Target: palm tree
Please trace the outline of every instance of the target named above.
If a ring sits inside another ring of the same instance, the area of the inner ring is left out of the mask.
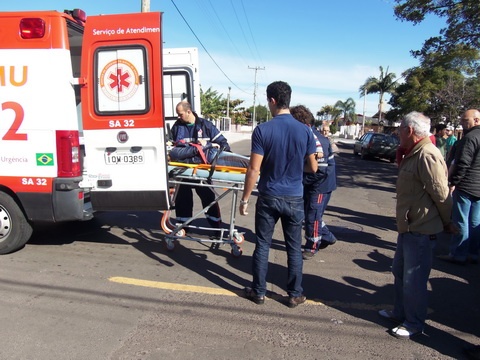
[[[340,111],[343,115],[345,122],[350,118],[353,122],[354,121],[356,116],[355,113],[356,102],[350,97],[344,102],[340,100],[339,100],[335,103],[334,108]],[[336,126],[338,122],[338,116],[334,121]]]
[[[385,93],[393,95],[395,94],[398,84],[396,79],[396,73],[388,73],[388,66],[385,72],[382,66],[379,67],[380,73],[380,77],[378,78],[372,76],[366,79],[365,83],[359,88],[360,97],[367,95],[365,94],[379,93],[379,124],[381,120],[382,112],[383,97]]]

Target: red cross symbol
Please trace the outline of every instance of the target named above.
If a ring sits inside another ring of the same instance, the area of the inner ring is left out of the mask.
[[[118,68],[117,70],[117,74],[115,76],[112,72],[109,77],[112,81],[110,84],[110,88],[113,89],[118,86],[118,91],[119,93],[123,92],[123,89],[124,85],[127,89],[130,85],[130,82],[126,80],[130,77],[130,74],[127,72],[122,73],[122,69]]]

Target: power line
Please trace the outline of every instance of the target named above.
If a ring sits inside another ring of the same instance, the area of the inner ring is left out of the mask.
[[[260,54],[258,50],[257,43],[256,45],[255,39],[252,32],[248,17],[246,13],[244,5],[243,0],[241,0],[241,3],[242,7],[246,20],[247,24],[250,34],[251,37],[253,41],[253,43],[255,47],[256,52],[259,57],[260,62],[263,63],[262,58],[261,60]]]
[[[192,33],[198,41],[207,54],[211,59],[224,76],[239,90],[247,94],[249,94],[249,93],[245,91],[235,84],[228,76],[218,64],[211,55],[191,27],[173,0],[171,0],[172,3]]]

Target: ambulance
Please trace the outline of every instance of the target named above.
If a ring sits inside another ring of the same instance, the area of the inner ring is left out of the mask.
[[[95,211],[124,210],[165,210],[170,208],[166,157],[165,98],[193,100],[193,83],[177,72],[168,78],[163,74],[161,13],[155,12],[115,15],[87,16],[81,9],[69,11],[0,12],[0,139],[0,254],[10,253],[23,247],[31,236],[34,222],[58,222],[90,219]],[[180,92],[172,90],[181,79],[186,90]],[[168,80],[169,91],[164,92],[164,78]],[[168,111],[172,111],[171,101]]]

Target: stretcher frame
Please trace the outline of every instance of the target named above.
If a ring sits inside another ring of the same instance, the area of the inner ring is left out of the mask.
[[[190,164],[170,162],[168,166],[169,174],[169,181],[170,197],[172,208],[164,212],[161,221],[161,227],[165,234],[165,240],[167,249],[173,252],[175,245],[174,240],[181,240],[194,241],[202,243],[211,243],[212,247],[217,247],[222,244],[227,244],[231,246],[231,254],[235,257],[240,257],[243,252],[240,246],[244,241],[244,233],[239,232],[235,227],[235,223],[236,205],[239,191],[243,191],[245,178],[246,168],[204,164]],[[191,216],[187,221],[181,223],[175,224],[170,221],[171,213],[175,206],[175,202],[178,189],[181,185],[195,187],[208,187],[212,189],[215,194],[215,199],[205,207]],[[228,229],[196,226],[192,225],[193,221],[203,216],[213,206],[221,201],[231,193],[232,195]],[[207,238],[189,235],[187,229],[205,230],[211,232],[218,232],[217,236]],[[221,189],[224,191],[219,194],[215,189]]]

